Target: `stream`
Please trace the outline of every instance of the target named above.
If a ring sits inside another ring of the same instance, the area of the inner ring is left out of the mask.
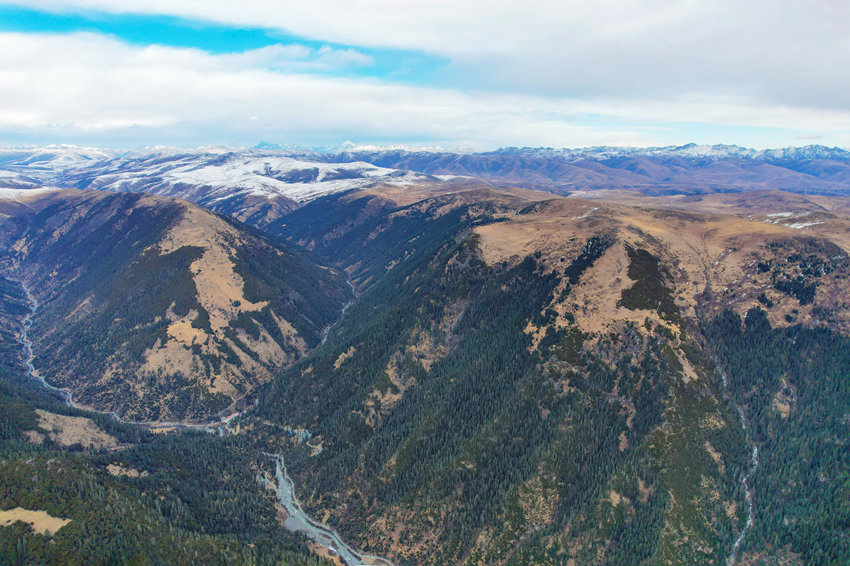
[[[742,408],[736,402],[735,404],[739,415],[742,428],[745,434],[746,439],[752,444],[752,448],[749,469],[742,474],[741,481],[745,489],[745,494],[748,510],[748,516],[745,524],[739,535],[736,539],[733,546],[732,551],[726,562],[727,566],[734,566],[738,554],[739,548],[744,539],[747,532],[752,526],[754,518],[754,510],[752,493],[752,489],[750,485],[750,478],[755,472],[758,466],[758,448],[750,437],[747,421]],[[727,375],[720,369],[720,373],[724,387],[731,398],[731,392],[729,389]],[[719,370],[719,365],[715,359],[716,364]]]
[[[393,566],[392,562],[387,559],[376,556],[361,553],[345,543],[335,530],[310,518],[303,509],[295,493],[295,484],[288,474],[282,456],[278,454],[264,454],[274,460],[275,466],[275,481],[272,482],[261,476],[260,481],[267,485],[271,485],[275,490],[278,501],[284,508],[288,516],[284,525],[288,530],[302,533],[315,542],[330,549],[350,566]]]
[[[288,530],[305,534],[308,538],[332,551],[350,566],[360,565],[373,566],[394,566],[390,560],[360,553],[345,543],[334,530],[311,519],[302,508],[295,494],[295,485],[286,470],[282,456],[266,454],[275,460],[275,481],[274,486],[277,498],[288,514],[284,525]],[[240,412],[232,409],[245,398],[236,400],[226,411],[229,415],[208,423],[160,422],[144,422],[123,420],[113,411],[102,411],[79,405],[68,390],[51,385],[37,372],[33,364],[35,357],[32,341],[29,335],[39,305],[26,286],[19,282],[25,294],[29,305],[29,311],[22,321],[22,328],[17,341],[23,348],[25,353],[26,377],[37,380],[43,387],[60,395],[67,407],[107,415],[119,422],[149,429],[201,430],[224,437],[231,432],[230,425],[250,407],[243,408]],[[266,484],[273,483],[260,475],[260,481]],[[324,331],[326,337],[335,324]],[[343,308],[342,315],[354,299]]]
[[[75,401],[72,393],[68,390],[51,385],[37,372],[33,364],[35,357],[32,342],[29,335],[39,304],[26,286],[19,282],[25,294],[30,307],[29,311],[22,321],[22,329],[17,342],[23,346],[25,353],[26,377],[36,380],[45,388],[60,395],[67,407],[110,416],[113,420],[126,424],[151,429],[200,430],[222,436],[226,434],[228,425],[239,413],[230,414],[228,417],[206,423],[196,423],[161,421],[150,422],[125,420],[120,417],[113,411],[104,411],[81,405]],[[241,399],[234,402],[235,406]]]
[[[36,371],[33,365],[35,355],[33,350],[32,343],[28,336],[30,330],[33,323],[33,319],[38,307],[38,303],[32,296],[28,288],[21,284],[21,288],[24,290],[29,306],[29,310],[27,314],[24,318],[21,332],[18,338],[18,343],[23,346],[26,356],[25,360],[26,370],[26,377],[34,379],[40,382],[43,386],[49,390],[60,394],[63,399],[66,406],[74,408],[80,408],[74,401],[71,393],[63,389],[55,387],[47,383]]]
[[[327,328],[324,330],[322,339],[319,345],[320,346],[325,344],[330,333],[340,322],[349,308],[359,296],[354,285],[350,279],[345,281],[351,289],[353,294],[352,299],[344,305],[337,320]]]

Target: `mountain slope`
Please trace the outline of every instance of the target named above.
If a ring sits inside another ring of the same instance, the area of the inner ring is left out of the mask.
[[[742,315],[760,305],[773,328],[789,330],[804,322],[846,332],[848,254],[823,236],[847,220],[841,214],[825,220],[824,231],[736,215],[610,205],[589,201],[479,192],[436,196],[401,206],[376,190],[328,198],[326,223],[308,210],[324,205],[320,199],[291,214],[284,234],[350,271],[362,292],[323,346],[277,378],[260,400],[255,429],[271,451],[284,450],[306,506],[364,549],[386,555],[400,563],[491,564],[714,564],[727,561],[737,537],[749,531],[747,497],[741,475],[751,467],[749,443],[766,441],[742,429],[738,408],[750,416],[748,399],[727,391],[714,363],[716,336],[702,332],[730,306]],[[806,544],[816,544],[821,563],[840,562],[845,550],[826,541],[844,536],[845,526],[815,541],[812,535],[784,536],[791,549],[777,546],[769,529],[743,546],[744,558],[796,556]],[[755,495],[756,522],[781,498],[775,490]],[[850,474],[848,463],[836,460],[827,489],[840,489]],[[829,397],[835,415],[850,409],[840,395]],[[812,507],[814,502],[789,494],[789,506]],[[765,480],[758,467],[746,489]],[[779,454],[763,443],[765,458]]]
[[[273,496],[257,489],[256,476],[265,459],[245,444],[203,433],[157,434],[115,421],[110,416],[67,407],[34,379],[23,379],[25,373],[0,369],[0,564],[245,564],[330,565],[310,555],[309,549],[276,521]],[[12,347],[0,335],[4,356]]]
[[[72,390],[78,402],[139,420],[177,420],[210,417],[271,377],[271,371],[295,361],[320,342],[323,330],[333,322],[351,294],[341,275],[236,224],[186,202],[152,196],[79,191],[59,191],[13,201],[0,201],[3,238],[0,260],[8,276],[22,281],[39,304],[31,335],[36,344],[36,368],[50,383]]]

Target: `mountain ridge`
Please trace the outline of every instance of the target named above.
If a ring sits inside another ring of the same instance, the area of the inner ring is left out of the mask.
[[[0,340],[5,348],[21,325],[21,289],[5,283],[22,280],[41,303],[27,338],[34,341],[36,369],[96,407],[142,418],[232,416],[225,438],[161,435],[174,450],[151,457],[144,447],[112,446],[108,460],[98,460],[95,445],[56,447],[76,408],[30,411],[13,404],[15,421],[0,424],[26,450],[82,450],[95,470],[112,463],[137,471],[144,490],[173,485],[190,508],[215,496],[172,463],[191,455],[219,486],[237,477],[241,499],[269,493],[256,479],[270,476],[275,461],[285,461],[291,488],[307,514],[333,529],[351,546],[400,564],[512,565],[529,564],[717,564],[733,556],[745,564],[763,557],[792,563],[846,563],[847,469],[840,443],[846,429],[850,320],[846,282],[850,274],[850,199],[769,191],[655,197],[630,191],[588,191],[568,197],[465,180],[399,186],[386,182],[318,196],[257,229],[174,197],[71,189],[59,191],[6,190],[0,204],[0,249],[5,249],[6,280],[0,280]],[[236,410],[191,394],[193,382],[205,386],[234,367],[253,371],[287,323],[309,350],[267,369],[254,396]],[[110,357],[132,369],[135,350],[149,363],[152,354],[192,356],[215,371],[189,379],[166,372],[100,379]],[[246,509],[224,501],[204,523],[240,525]],[[133,399],[127,383],[163,403],[111,405],[108,398]],[[112,435],[121,425],[89,414],[88,423]],[[47,508],[52,516],[84,521],[80,513]],[[14,488],[13,507],[31,492],[28,484]],[[220,458],[241,462],[238,474],[215,463]],[[286,265],[272,248],[304,257]],[[168,516],[184,517],[182,503],[168,503]],[[265,521],[287,523],[265,505]],[[4,370],[20,373],[19,355]],[[359,292],[353,300],[342,273]]]
[[[504,187],[523,187],[564,195],[579,191],[626,189],[652,195],[781,190],[805,194],[850,195],[850,151],[818,145],[762,150],[720,144],[712,145],[687,144],[679,146],[637,148],[604,146],[573,149],[533,148],[504,148],[484,152],[361,148],[353,147],[321,151],[288,148],[279,150],[206,147],[191,149],[152,147],[121,153],[90,148],[56,147],[0,150],[0,187],[17,188],[55,187],[153,193],[184,198],[260,227],[323,195],[388,183],[397,187],[438,186],[448,183],[475,182]]]
[[[668,198],[644,197],[639,205],[527,193],[524,198],[491,188],[395,204],[378,189],[322,197],[289,214],[279,235],[308,247],[352,276],[362,293],[321,347],[271,382],[252,416],[261,440],[284,455],[304,507],[358,546],[402,564],[715,564],[727,561],[742,533],[741,564],[766,556],[798,563],[829,563],[847,555],[840,528],[818,537],[761,517],[785,516],[789,525],[812,521],[824,525],[844,507],[828,492],[841,491],[847,467],[808,459],[798,469],[792,446],[822,445],[833,463],[842,412],[840,374],[848,367],[841,350],[811,358],[821,334],[832,344],[847,343],[846,282],[850,269],[846,238],[847,213],[823,209],[827,197],[812,199],[786,193],[759,193],[751,204],[747,194]],[[818,403],[832,407],[825,432],[806,431],[804,415],[818,408],[794,404],[815,397],[817,378],[806,370],[812,359],[829,370],[829,384]],[[806,482],[819,495],[785,494],[761,470],[787,468],[786,481],[804,481],[808,464],[817,468],[824,482]],[[747,363],[746,354],[776,357],[776,375],[765,376]],[[804,336],[805,353],[796,359],[792,343]],[[767,464],[752,470],[752,447]],[[828,514],[806,502],[809,497],[830,506]],[[753,497],[753,524],[749,526],[748,497]],[[770,480],[774,491],[759,491]]]
[[[53,385],[71,388],[79,402],[138,420],[196,419],[211,416],[270,379],[275,368],[292,363],[318,344],[325,328],[334,322],[351,293],[341,274],[313,263],[301,253],[254,231],[246,232],[239,223],[185,201],[145,194],[68,190],[35,194],[13,201],[0,198],[0,225],[3,229],[0,267],[31,290],[41,306],[34,319],[33,338],[38,349],[34,364]]]

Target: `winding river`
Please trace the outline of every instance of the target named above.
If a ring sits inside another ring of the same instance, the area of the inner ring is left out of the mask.
[[[379,557],[360,553],[344,542],[334,530],[311,519],[303,509],[295,494],[295,485],[286,470],[282,455],[268,455],[275,460],[275,479],[274,486],[278,502],[283,506],[288,515],[284,525],[290,531],[302,533],[318,544],[331,550],[349,565],[386,566],[395,566],[389,560]],[[43,387],[60,395],[66,406],[73,408],[106,415],[122,423],[151,429],[201,430],[223,436],[231,433],[230,424],[243,413],[228,410],[229,416],[207,423],[163,422],[143,422],[122,420],[114,411],[100,411],[77,404],[71,392],[51,385],[37,372],[33,364],[35,355],[32,341],[29,336],[39,304],[27,287],[20,283],[29,304],[29,310],[23,321],[18,340],[25,352],[26,377],[37,380]],[[260,480],[267,484],[272,483],[261,475]],[[325,339],[329,332],[335,324],[325,331]],[[243,399],[239,399],[230,407],[234,407]],[[343,314],[351,303],[350,301],[343,310]]]
[[[349,565],[386,566],[393,566],[392,562],[384,558],[359,552],[344,542],[335,530],[310,518],[303,509],[295,493],[295,484],[288,474],[285,465],[283,457],[278,454],[265,454],[274,460],[275,468],[275,478],[273,483],[261,476],[260,481],[267,485],[271,485],[275,490],[278,501],[284,508],[288,516],[285,522],[285,526],[288,530],[302,533],[315,542],[330,549]]]
[[[34,367],[33,363],[35,356],[31,340],[28,335],[33,323],[33,318],[38,308],[38,304],[27,288],[21,284],[21,286],[26,296],[28,302],[29,310],[23,321],[22,329],[18,338],[18,342],[23,346],[26,356],[24,361],[26,366],[26,377],[35,379],[40,382],[43,386],[49,390],[60,394],[63,399],[67,407],[80,408],[73,400],[73,395],[66,390],[52,386],[45,381],[43,377],[39,376]]]

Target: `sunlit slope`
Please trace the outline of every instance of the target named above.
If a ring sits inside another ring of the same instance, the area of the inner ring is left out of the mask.
[[[406,563],[539,564],[724,563],[748,517],[740,474],[749,466],[749,450],[737,409],[739,398],[730,397],[719,378],[712,344],[700,328],[729,308],[742,315],[759,306],[773,326],[828,325],[840,332],[845,326],[846,277],[850,263],[843,248],[814,230],[747,216],[613,205],[578,199],[541,199],[539,195],[486,191],[438,195],[402,204],[374,189],[320,200],[290,215],[283,234],[349,271],[363,292],[321,349],[283,373],[260,402],[257,430],[276,449],[290,449],[288,460],[311,512],[328,520],[359,545]],[[287,431],[303,429],[313,436],[301,443]],[[306,214],[322,205],[332,213],[322,217]]]
[[[211,416],[271,377],[271,372],[298,359],[319,342],[324,329],[334,321],[351,294],[342,276],[244,227],[184,201],[136,194],[65,191],[0,202],[3,231],[2,264],[7,277],[23,281],[39,305],[31,335],[36,345],[35,367],[51,383],[72,390],[78,402],[138,420],[174,420]]]

